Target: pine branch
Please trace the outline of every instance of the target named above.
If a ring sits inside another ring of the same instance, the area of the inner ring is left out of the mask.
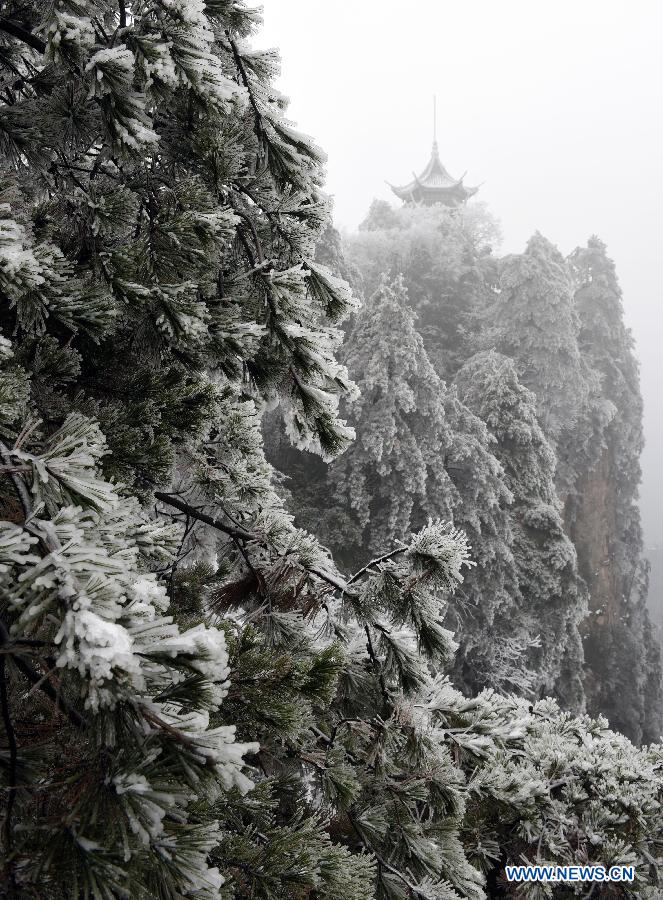
[[[12,658],[14,663],[21,673],[34,685],[38,686],[41,691],[52,701],[58,711],[62,711],[67,717],[73,726],[79,729],[83,729],[87,727],[87,723],[85,719],[63,699],[60,693],[53,686],[50,681],[46,681],[27,663],[20,657],[13,655]]]
[[[318,727],[314,726],[310,726],[310,730],[315,734],[318,739],[324,741],[328,751],[333,748],[338,732],[343,726],[352,723],[360,723],[369,725],[374,730],[383,725],[377,725],[376,721],[356,718],[344,718],[334,725],[330,735],[328,735]],[[344,746],[344,752],[354,763],[358,763],[357,756]]]
[[[253,237],[255,248],[255,254],[254,254],[244,233],[239,226],[235,228],[246,253],[252,270],[257,272],[262,270],[266,263],[265,256],[260,239],[255,224],[249,215],[238,209],[231,203],[232,210],[243,219],[248,225]],[[265,295],[270,312],[276,323],[278,320],[278,312],[275,305],[271,287],[269,281],[264,281],[265,291]],[[291,366],[290,371],[294,373]]]
[[[44,680],[45,676],[40,676],[25,660],[11,652],[11,645],[15,643],[44,643],[26,640],[14,641],[4,623],[0,620],[0,706],[4,728],[7,738],[9,749],[8,797],[3,828],[5,849],[10,883],[15,882],[10,860],[10,853],[12,846],[12,829],[11,822],[17,787],[17,772],[18,748],[10,711],[7,683],[6,659],[10,654],[16,668],[36,687],[46,694],[78,729],[86,726],[85,720],[62,699],[49,681]]]
[[[200,747],[184,733],[179,729],[162,719],[146,706],[140,704],[139,709],[144,719],[164,733],[188,749],[199,758],[200,756]],[[215,762],[209,757],[205,757],[203,765],[208,768],[214,768]]]
[[[398,555],[407,551],[408,546],[396,548],[376,558],[370,562],[353,575],[348,581],[348,586],[356,581],[371,568],[376,567],[381,563],[386,561]]]
[[[348,812],[348,819],[359,839],[373,854],[382,868],[399,878],[405,885],[411,893],[412,897],[424,897],[425,895],[397,869],[386,861],[376,850],[370,842],[366,841],[358,827],[356,821],[352,815]]]
[[[290,236],[280,223],[278,214],[268,208],[261,202],[261,198],[258,196],[247,187],[236,182],[232,184],[237,191],[246,195],[258,209],[260,209],[267,217],[271,225],[289,246],[292,252],[296,250],[295,244]]]
[[[367,638],[367,650],[376,674],[378,677],[380,688],[385,704],[385,708],[389,711],[392,707],[392,701],[388,691],[381,663],[376,655],[373,644],[369,626],[365,624],[364,628]]]
[[[42,640],[25,638],[12,638],[12,644],[21,645],[28,647],[47,647],[51,648],[55,645],[51,642]],[[0,651],[6,653],[12,651]]]
[[[267,145],[267,136],[262,121],[262,115],[258,107],[251,89],[250,82],[241,56],[235,42],[231,36],[230,30],[226,29],[225,34],[230,46],[235,63],[240,74],[241,80],[247,92],[251,106],[254,112],[254,116],[256,131],[259,140],[266,149]]]
[[[16,38],[40,53],[44,53],[46,49],[46,44],[38,37],[20,25],[6,18],[0,18],[0,30]]]
[[[155,499],[180,511],[193,518],[221,531],[229,536],[248,542],[261,541],[254,534],[239,528],[227,525],[221,521],[205,513],[201,510],[184,502],[174,495],[156,491],[154,494]]]
[[[17,76],[17,81],[10,86],[10,89],[17,91],[22,89],[27,82],[23,74],[13,63],[7,54],[3,52],[4,48],[0,48],[0,66],[5,66]]]
[[[15,666],[27,679],[32,685],[36,686],[51,699],[58,709],[65,713],[75,727],[84,728],[87,724],[84,718],[65,701],[49,681],[45,681],[43,676],[36,671],[19,655],[9,649],[12,644],[41,645],[47,642],[33,641],[26,639],[12,639],[11,635],[4,623],[0,620],[0,647],[4,648],[0,655],[0,661],[4,665],[5,657],[10,655]]]
[[[336,589],[346,596],[358,599],[359,595],[356,593],[347,589],[347,583],[340,579],[338,579],[334,576],[312,567],[308,567],[309,572]]]
[[[27,520],[31,514],[32,510],[32,502],[27,488],[24,481],[17,472],[16,468],[12,462],[10,451],[4,442],[0,440],[0,454],[5,464],[6,468],[22,506],[25,519]]]
[[[236,229],[238,236],[247,256],[250,265],[253,269],[257,269],[257,265],[255,257],[247,240],[242,229],[238,226]]]
[[[265,256],[259,236],[254,222],[250,216],[242,210],[238,209],[231,203],[231,207],[236,214],[246,222],[252,234],[256,251],[258,264],[264,264]]]
[[[50,698],[59,710],[63,711],[75,727],[80,728],[86,727],[85,719],[70,706],[66,702],[48,680],[44,680],[21,656],[11,653],[15,665],[24,676]],[[23,479],[20,474],[10,471],[10,477],[22,506],[25,519],[29,518],[32,513],[32,502],[27,488]],[[58,541],[46,537],[40,533],[36,532],[41,541],[49,552],[57,551],[62,549]],[[0,644],[5,647],[11,642],[11,636],[4,623],[0,622]],[[8,467],[12,467],[10,451],[4,442],[0,441],[0,455]],[[34,642],[27,639],[19,639],[15,643],[38,645],[42,642]],[[1,658],[4,666],[4,652]]]
[[[178,510],[193,518],[198,520],[226,534],[233,539],[267,546],[267,542],[259,536],[240,528],[228,525],[221,521],[186,503],[173,495],[158,491],[153,494],[157,500]],[[352,591],[348,591],[346,582],[330,574],[313,567],[305,567],[308,572],[348,596],[357,598],[359,596]]]
[[[271,266],[272,268],[275,264],[275,259],[265,259],[251,269],[235,277],[228,282],[229,286],[232,286],[245,279],[255,274],[263,272]]]

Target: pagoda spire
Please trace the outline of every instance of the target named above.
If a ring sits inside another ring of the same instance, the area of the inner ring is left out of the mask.
[[[437,127],[436,104],[436,94],[433,94],[433,138],[431,160],[433,161],[437,160],[439,163],[439,152],[437,138]]]

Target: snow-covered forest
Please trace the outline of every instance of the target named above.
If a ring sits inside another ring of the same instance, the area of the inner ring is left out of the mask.
[[[660,651],[647,611],[648,574],[638,508],[643,423],[638,366],[614,263],[597,235],[566,257],[538,231],[520,254],[497,254],[498,216],[453,178],[429,198],[417,177],[405,200],[374,201],[357,231],[340,236],[325,187],[325,153],[287,119],[287,101],[274,86],[279,55],[255,49],[261,15],[241,0],[6,0],[0,16],[0,896],[11,898],[434,900],[501,897],[662,897],[663,888],[663,704]],[[635,867],[632,883],[509,883],[505,866],[523,863]]]

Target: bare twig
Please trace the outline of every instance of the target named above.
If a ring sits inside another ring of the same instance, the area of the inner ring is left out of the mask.
[[[11,655],[13,664],[30,682],[34,686],[38,686],[41,691],[69,718],[70,722],[78,728],[83,728],[87,725],[85,719],[64,700],[59,692],[54,688],[52,684],[30,666],[30,664],[15,651],[13,653],[0,653],[0,661],[4,662],[6,656]],[[5,647],[15,644],[28,643],[27,639],[18,639],[14,642],[4,622],[0,621],[0,645]]]
[[[19,656],[13,654],[12,659],[14,664],[19,670],[33,685],[38,684],[39,688],[54,704],[57,710],[63,712],[72,724],[79,729],[84,729],[87,725],[86,720],[64,700],[59,691],[54,688],[50,681],[44,681],[41,675],[37,672],[23,659]]]
[[[157,500],[176,509],[185,514],[227,534],[228,536],[237,538],[246,542],[260,540],[253,534],[243,529],[231,526],[207,514],[198,508],[186,503],[173,495],[158,491],[153,494]]]

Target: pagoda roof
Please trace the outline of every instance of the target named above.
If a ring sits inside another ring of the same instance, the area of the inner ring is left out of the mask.
[[[465,202],[478,191],[478,187],[466,187],[463,183],[464,174],[460,179],[453,178],[448,172],[440,160],[437,141],[434,141],[430,160],[419,176],[413,173],[414,178],[409,184],[400,187],[389,184],[392,190],[398,197],[406,202],[429,205],[436,203],[442,203],[446,205],[458,205]]]

